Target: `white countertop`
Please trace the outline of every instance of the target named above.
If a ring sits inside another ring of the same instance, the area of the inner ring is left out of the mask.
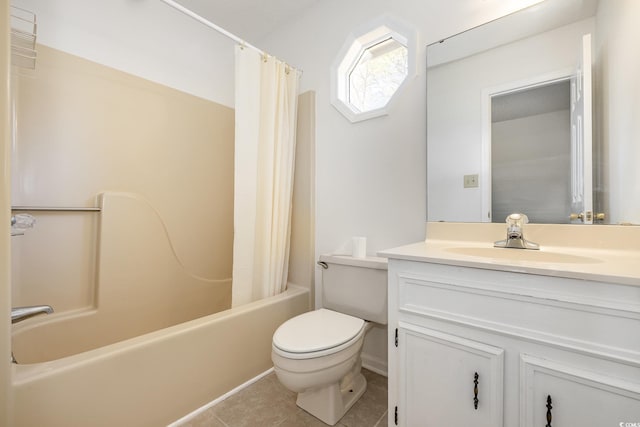
[[[599,248],[544,245],[543,241],[537,241],[541,247],[540,251],[516,249],[493,248],[493,240],[480,241],[472,237],[471,240],[453,239],[429,239],[425,241],[377,252],[379,256],[388,258],[468,267],[531,274],[607,282],[627,285],[640,286],[640,246],[621,249],[613,249],[614,245],[601,244]],[[434,235],[443,236],[442,229]],[[455,235],[469,235],[469,233],[455,233]],[[621,236],[613,235],[616,239]]]

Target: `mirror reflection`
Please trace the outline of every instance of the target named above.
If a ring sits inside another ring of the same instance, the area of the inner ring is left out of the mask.
[[[517,208],[518,212],[525,212],[537,223],[563,223],[570,217],[572,196],[571,167],[571,146],[570,79],[563,79],[558,81],[496,95],[491,97],[490,142],[491,159],[490,208],[489,214],[494,221],[502,221]]]
[[[640,223],[640,173],[636,171],[640,153],[634,141],[640,133],[640,114],[637,101],[640,91],[636,76],[640,74],[640,62],[632,52],[640,37],[636,22],[640,19],[640,2],[629,0],[547,0],[539,4],[428,46],[427,51],[427,193],[428,221],[501,222],[512,212],[524,212],[535,223]]]

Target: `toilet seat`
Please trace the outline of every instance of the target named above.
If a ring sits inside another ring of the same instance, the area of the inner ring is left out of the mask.
[[[305,359],[314,358],[336,353],[348,347],[361,338],[365,330],[365,321],[352,316],[325,309],[314,310],[288,320],[277,329],[273,337],[273,351],[284,357],[294,359]]]

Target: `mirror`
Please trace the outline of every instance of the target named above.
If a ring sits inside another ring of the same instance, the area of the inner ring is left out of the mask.
[[[640,108],[637,101],[640,97],[640,61],[634,53],[640,38],[640,2],[633,0],[547,0],[523,10],[427,46],[427,221],[503,222],[510,212],[524,212],[534,223],[579,223],[640,224],[640,147]]]

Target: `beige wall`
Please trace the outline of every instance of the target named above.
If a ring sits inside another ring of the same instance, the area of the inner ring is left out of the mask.
[[[234,114],[232,109],[44,46],[39,46],[36,71],[20,72],[17,83],[17,141],[13,150],[12,204],[31,206],[95,206],[97,194],[104,191],[128,191],[142,196],[157,210],[165,225],[178,257],[188,272],[209,279],[222,279],[231,277],[233,226],[233,145]],[[36,228],[13,240],[13,305],[50,304],[59,312],[92,306],[96,299],[98,213],[33,213],[37,218]]]
[[[10,242],[9,233],[10,213],[9,208],[10,202],[9,191],[10,187],[9,176],[10,168],[9,157],[9,92],[9,36],[8,32],[9,24],[8,10],[9,2],[4,0],[0,0],[0,122],[0,228],[3,232],[0,232],[0,425],[10,425],[10,398],[9,394],[10,386],[10,336]]]
[[[314,259],[315,235],[315,92],[309,91],[300,95],[298,99],[298,115],[296,135],[296,153],[292,209],[291,241],[288,282],[310,288],[310,306],[313,306],[314,296],[313,292],[315,263]]]

